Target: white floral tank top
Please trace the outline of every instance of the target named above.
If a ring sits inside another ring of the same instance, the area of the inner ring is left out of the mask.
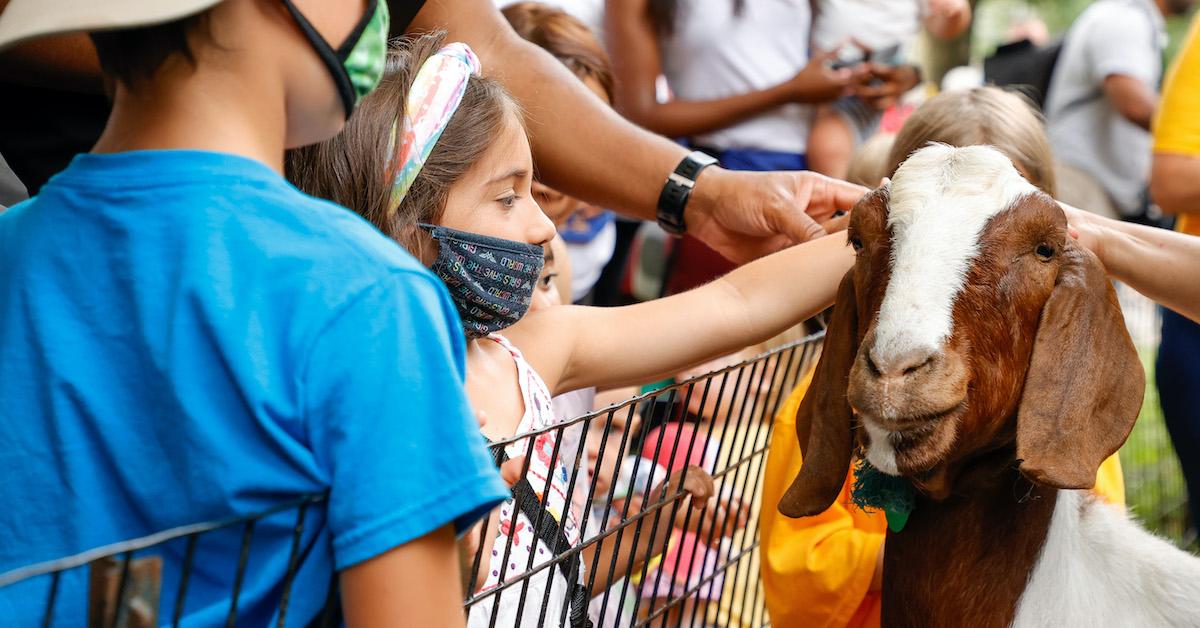
[[[495,530],[490,549],[484,556],[485,579],[482,594],[553,558],[552,549],[536,537],[533,522],[517,509],[514,500],[510,498],[500,506],[499,530]],[[581,537],[577,514],[567,496],[570,479],[561,448],[555,461],[551,464],[557,440],[557,431],[536,435],[532,452],[527,439],[522,439],[504,447],[509,457],[529,455],[527,479],[544,504],[548,513],[554,516],[572,547],[578,546]],[[570,594],[565,579],[557,567],[543,569],[526,584],[513,586],[500,593],[495,626],[525,626],[556,625]],[[549,427],[557,423],[546,384],[527,362],[520,351],[501,335],[491,334],[487,338],[496,342],[509,351],[515,361],[525,411],[515,433],[519,434]],[[469,616],[469,626],[485,626],[490,623],[497,596],[489,596],[472,606]],[[525,600],[518,622],[517,612],[523,593]],[[545,616],[541,613],[544,599],[548,601]],[[580,568],[579,581],[585,582],[584,570]]]

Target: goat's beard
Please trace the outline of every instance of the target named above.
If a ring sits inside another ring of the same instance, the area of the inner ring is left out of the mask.
[[[869,462],[879,470],[888,474],[913,478],[926,474],[949,456],[957,436],[958,425],[962,413],[961,409],[956,409],[935,419],[900,430],[889,430],[870,418],[860,415],[858,419],[863,428],[861,436],[863,449]]]

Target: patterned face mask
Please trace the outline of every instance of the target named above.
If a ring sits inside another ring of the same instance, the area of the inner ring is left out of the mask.
[[[382,77],[386,61],[389,15],[386,0],[378,0],[363,16],[342,45],[336,50],[323,38],[290,0],[282,0],[285,5],[330,72],[337,87],[346,118],[350,116],[358,102],[376,88]]]
[[[470,338],[482,337],[513,325],[528,312],[533,292],[544,263],[544,252],[541,246],[497,238],[426,224],[420,224],[439,245],[439,252],[431,269],[447,286],[458,311],[466,335]]]

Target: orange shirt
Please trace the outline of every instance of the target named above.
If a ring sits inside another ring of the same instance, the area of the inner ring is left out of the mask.
[[[883,512],[866,512],[851,503],[850,495],[854,472],[849,474],[837,501],[826,511],[814,517],[791,519],[780,514],[775,506],[798,472],[801,464],[801,455],[795,436],[795,414],[811,380],[811,372],[793,391],[776,415],[765,474],[760,517],[763,586],[771,623],[776,626],[799,627],[878,627],[880,623],[880,595],[868,592],[887,527]],[[1111,503],[1124,505],[1124,487],[1118,455],[1114,454],[1099,469],[1095,491]]]

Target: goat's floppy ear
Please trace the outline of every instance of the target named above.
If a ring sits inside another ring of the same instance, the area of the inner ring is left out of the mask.
[[[858,349],[858,318],[852,268],[842,279],[821,355],[809,388],[797,412],[795,428],[804,459],[799,474],[779,502],[779,512],[793,518],[814,515],[824,511],[834,502],[843,487],[849,467],[852,449],[852,413],[846,397],[849,373]]]
[[[1092,488],[1099,465],[1125,442],[1139,413],[1145,387],[1145,374],[1128,333],[1112,286],[1096,256],[1069,239],[1062,253],[1062,265],[1052,294],[1043,308],[1018,414],[1017,451],[1021,473],[1038,484],[1063,489]]]

